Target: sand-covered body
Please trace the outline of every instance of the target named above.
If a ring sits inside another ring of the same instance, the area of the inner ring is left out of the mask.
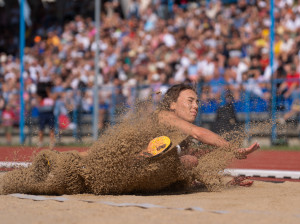
[[[17,193],[40,194],[57,194],[55,195],[84,193],[101,194],[156,193],[167,188],[176,190],[180,187],[186,189],[193,187],[195,180],[210,190],[215,190],[223,187],[224,183],[220,173],[228,164],[234,156],[233,151],[235,147],[224,149],[213,150],[199,159],[198,166],[190,170],[185,168],[181,162],[175,146],[187,139],[187,135],[183,134],[177,130],[158,121],[157,113],[149,108],[149,104],[145,103],[134,110],[124,114],[115,125],[109,127],[91,147],[88,151],[87,156],[80,156],[77,151],[65,152],[59,152],[47,150],[39,152],[33,160],[32,165],[28,168],[15,169],[4,176],[0,187],[0,193],[4,194]],[[168,136],[171,141],[173,149],[162,155],[154,158],[139,158],[139,154],[146,149],[150,141],[159,136]],[[202,146],[197,144],[192,146],[197,150],[202,150]],[[184,144],[188,146],[189,139]]]
[[[89,150],[88,155],[82,157],[76,152],[60,152],[45,150],[37,154],[29,168],[20,168],[7,173],[4,177],[2,182],[1,193],[5,194],[14,193],[49,194],[75,194],[82,193],[105,194],[122,194],[136,192],[150,193],[159,191],[175,183],[189,180],[187,173],[182,167],[178,156],[176,150],[172,150],[165,155],[154,158],[138,158],[138,154],[147,147],[149,141],[158,136],[166,135],[171,139],[173,146],[178,144],[187,137],[179,132],[160,124],[155,120],[155,116],[146,113],[140,114],[135,113],[127,116],[114,126],[110,127]]]

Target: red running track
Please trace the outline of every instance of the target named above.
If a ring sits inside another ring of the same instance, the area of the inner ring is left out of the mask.
[[[277,170],[300,171],[300,151],[257,151],[250,155],[248,155],[248,158],[244,160],[236,160],[231,163],[229,167],[229,168],[250,169],[256,169]]]
[[[18,147],[14,146],[12,147],[6,146],[8,147],[1,146],[0,149],[0,161],[15,162],[27,162],[31,161],[35,154],[47,148],[39,148],[39,149],[35,147]],[[61,152],[65,151],[69,151],[73,150],[80,151],[85,151],[89,148],[85,147],[57,147],[54,149]]]
[[[298,151],[258,151],[248,156],[248,158],[244,160],[235,160],[230,164],[228,168],[245,169],[253,169],[276,170],[281,170],[300,171],[300,150]],[[24,162],[31,161],[31,158],[38,152],[42,150],[35,147],[5,147],[1,146],[0,149],[0,161],[15,162]],[[56,147],[55,150],[60,151],[71,151],[69,150],[85,151],[89,148],[85,147]]]

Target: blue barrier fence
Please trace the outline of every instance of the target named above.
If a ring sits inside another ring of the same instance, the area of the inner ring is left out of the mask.
[[[235,111],[240,118],[240,121],[244,126],[246,134],[250,129],[250,125],[251,121],[263,121],[278,117],[278,113],[282,115],[290,110],[295,97],[295,93],[293,97],[285,98],[281,94],[276,94],[274,104],[272,107],[272,97],[266,98],[256,95],[252,88],[247,88],[248,83],[244,83],[236,88],[240,88],[237,92],[240,98],[236,99],[232,98]],[[156,92],[161,89],[163,93],[169,87],[162,85],[149,85],[147,86],[139,86],[127,88],[125,95],[123,94],[124,90],[117,87],[99,87],[99,93],[104,92],[108,95],[99,104],[99,116],[101,116],[99,123],[99,132],[101,132],[107,123],[114,124],[119,110],[122,105],[129,107],[137,100],[145,99],[147,96],[154,95],[153,100],[157,96]],[[76,140],[81,139],[82,135],[91,135],[93,118],[92,120],[93,104],[87,104],[84,94],[80,93],[82,97],[73,109],[63,116],[67,117],[72,128],[62,127],[60,117],[62,113],[55,113],[55,130],[56,136],[62,136],[66,135],[73,136]],[[229,92],[227,83],[198,83],[196,87],[199,98],[201,102],[198,115],[196,121],[197,126],[205,123],[214,121],[214,116],[220,107],[226,105],[226,96]],[[33,127],[38,125],[38,112],[36,107],[29,106],[30,111],[27,111],[26,121],[26,125],[31,131]],[[218,91],[218,98],[208,98],[204,96],[214,89]],[[32,131],[26,132],[26,139],[30,138],[29,142],[31,143]],[[274,87],[285,80],[274,80]],[[276,122],[272,122],[272,131],[276,130]],[[271,89],[266,89],[262,92],[271,94]],[[93,91],[89,89],[79,90],[84,92]],[[213,117],[210,121],[207,117]],[[300,98],[300,91],[297,98]],[[73,94],[78,94],[78,90]],[[155,104],[160,99],[156,99]]]

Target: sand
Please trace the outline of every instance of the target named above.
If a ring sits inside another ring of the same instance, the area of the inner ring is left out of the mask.
[[[63,152],[59,152],[48,150],[44,150],[38,153],[34,158],[30,167],[17,169],[7,173],[3,178],[0,188],[0,194],[18,193],[56,195],[68,194],[91,193],[98,195],[101,194],[122,194],[142,192],[145,193],[156,192],[166,188],[173,184],[185,182],[186,185],[190,181],[189,172],[186,172],[181,165],[175,146],[184,140],[187,136],[168,126],[158,124],[156,117],[152,112],[146,113],[144,107],[139,110],[127,114],[120,118],[117,124],[109,127],[93,145],[89,148],[87,156],[82,157],[75,151]],[[147,148],[148,144],[153,138],[165,135],[170,137],[174,150],[170,150],[166,155],[150,159],[138,158],[141,151]]]
[[[163,135],[169,136],[175,146],[187,137],[172,128],[158,123],[155,117],[150,117],[151,111],[147,112],[147,105],[143,105],[132,113],[127,113],[115,126],[110,126],[94,145],[90,148],[88,157],[80,157],[77,152],[66,152],[62,153],[46,150],[37,154],[29,168],[22,168],[0,175],[0,193],[5,194],[0,196],[0,217],[1,223],[171,223],[200,223],[241,223],[296,223],[300,222],[300,192],[299,183],[285,183],[277,184],[273,183],[257,182],[251,187],[225,187],[226,180],[219,174],[235,156],[234,151],[241,143],[241,138],[235,137],[230,148],[219,150],[215,150],[200,157],[198,166],[189,171],[184,168],[180,162],[176,150],[154,160],[136,160],[136,156],[146,147],[149,141],[155,137]],[[22,193],[38,195],[52,200],[35,201],[13,197],[10,193]],[[196,146],[197,152],[201,152],[203,145],[189,145],[189,149]],[[202,187],[192,188],[195,179],[202,184]],[[124,203],[138,203],[133,206],[120,207]],[[59,200],[66,199],[63,203],[53,199],[53,193]],[[157,208],[142,208],[146,204]]]
[[[202,192],[200,191],[186,194],[176,193],[178,194],[150,195],[145,196],[137,195],[124,195],[120,196],[104,195],[98,196],[90,194],[70,195],[64,195],[58,197],[69,199],[64,202],[60,202],[52,200],[42,201],[35,201],[28,199],[21,199],[7,195],[0,195],[0,217],[1,223],[42,223],[46,224],[61,223],[108,223],[112,224],[123,223],[171,223],[175,224],[180,223],[275,223],[300,223],[300,182],[271,183],[259,181],[255,181],[253,187],[233,187],[217,192]],[[145,209],[138,207],[119,207],[103,204],[103,202],[113,202],[119,205],[123,203],[134,203],[141,204],[146,203],[163,206],[163,208],[149,208]],[[190,208],[198,206],[198,210],[178,210],[178,208]],[[96,202],[98,203],[90,203],[80,200],[87,200]],[[53,198],[53,196],[42,196],[46,198]],[[0,172],[0,183],[3,176]]]
[[[16,193],[54,195],[92,193],[96,195],[141,193],[146,194],[164,191],[168,188],[172,191],[180,189],[188,190],[193,184],[195,179],[209,190],[215,190],[223,187],[224,183],[219,173],[224,170],[234,157],[234,151],[240,143],[236,137],[231,147],[215,150],[208,148],[211,152],[200,157],[198,165],[189,170],[181,163],[175,146],[181,143],[182,149],[186,148],[200,154],[204,153],[202,144],[195,143],[187,139],[187,136],[174,128],[158,121],[157,111],[153,111],[152,101],[147,101],[140,104],[133,110],[128,111],[120,116],[116,124],[108,127],[95,143],[89,148],[87,156],[82,157],[76,151],[64,152],[59,152],[48,150],[41,151],[33,158],[32,165],[28,168],[15,169],[4,176],[0,185],[0,194],[7,194]],[[150,140],[159,136],[168,136],[171,140],[172,146],[168,153],[161,156],[149,159],[138,159],[140,152],[146,148]],[[234,136],[234,132],[229,135]]]

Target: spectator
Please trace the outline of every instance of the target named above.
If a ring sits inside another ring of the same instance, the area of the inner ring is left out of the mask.
[[[44,134],[46,126],[48,126],[49,130],[50,143],[49,144],[50,149],[53,149],[55,142],[55,131],[54,133],[55,119],[54,114],[53,112],[55,104],[55,99],[51,91],[52,84],[48,82],[46,83],[42,82],[38,84],[38,93],[37,91],[38,97],[37,95],[38,99],[39,121],[39,138],[38,147],[42,147],[43,145]]]
[[[299,114],[300,110],[300,91],[299,89],[293,93],[293,102],[290,110],[286,112],[283,116],[278,118],[279,123],[283,125],[284,124],[285,124],[287,120],[288,120],[294,116],[298,114]],[[298,133],[300,130],[300,125],[298,125]]]
[[[100,133],[103,132],[105,128],[108,123],[108,113],[109,107],[108,103],[106,103],[104,99],[102,98],[104,97],[100,97],[99,102],[99,112],[98,125],[98,129]]]
[[[300,74],[296,72],[296,68],[295,67],[290,65],[286,65],[287,74],[286,79],[286,81],[285,81],[279,86],[278,93],[283,95],[285,98],[289,98],[296,88],[300,86],[299,85]]]
[[[10,145],[11,145],[12,141],[12,131],[14,123],[15,117],[15,115],[11,104],[7,103],[2,112],[2,126],[4,127],[4,131],[6,138],[7,144]]]
[[[267,1],[250,1],[241,0],[236,4],[222,5],[222,1],[216,1],[207,7],[198,3],[187,1],[175,1],[171,9],[166,0],[146,1],[133,0],[130,4],[130,13],[123,20],[117,0],[105,3],[105,12],[101,17],[100,38],[99,43],[95,42],[96,29],[91,18],[86,18],[75,13],[72,8],[69,14],[72,18],[64,23],[62,27],[52,24],[48,26],[39,27],[35,34],[30,37],[32,46],[25,48],[25,70],[23,74],[25,81],[25,96],[33,96],[38,92],[37,87],[40,82],[53,82],[55,91],[69,89],[70,93],[63,94],[59,100],[63,101],[72,112],[78,105],[78,101],[66,99],[69,95],[73,96],[83,85],[89,90],[81,96],[81,103],[91,114],[92,108],[91,97],[88,93],[94,84],[94,53],[98,43],[99,47],[100,59],[98,63],[100,74],[98,78],[100,88],[101,104],[111,107],[112,100],[112,87],[118,85],[122,87],[122,93],[131,105],[137,96],[141,98],[147,97],[152,93],[152,89],[159,89],[171,84],[186,82],[203,82],[202,97],[207,101],[213,101],[220,102],[222,93],[226,89],[231,90],[235,100],[239,100],[241,90],[248,89],[260,97],[268,100],[270,95],[271,87],[270,83],[271,75],[269,56],[269,31],[270,23],[268,11],[270,6]],[[285,92],[287,98],[292,95],[295,87],[291,79],[293,75],[289,67],[296,67],[296,75],[300,70],[299,56],[300,36],[300,11],[297,5],[289,4],[293,1],[277,1],[275,15],[276,22],[275,51],[275,60],[273,69],[274,77],[284,79],[288,76],[286,82],[280,83],[278,93],[282,93],[287,89],[291,90]],[[19,71],[20,63],[15,51],[13,56],[7,53],[0,53],[0,76],[5,80],[1,81],[1,94],[6,102],[12,102],[20,89],[17,84],[20,79]],[[10,46],[9,52],[16,48],[14,34],[8,34],[6,30],[0,40],[1,47]],[[150,87],[138,95],[132,90],[138,85],[143,85]],[[9,25],[17,26],[16,15],[16,6],[9,12],[13,15]],[[219,83],[209,87],[213,83]],[[224,88],[219,87],[225,84]]]
[[[5,104],[6,104],[5,100],[1,94],[0,97],[0,117],[2,120],[2,113],[5,108]]]

